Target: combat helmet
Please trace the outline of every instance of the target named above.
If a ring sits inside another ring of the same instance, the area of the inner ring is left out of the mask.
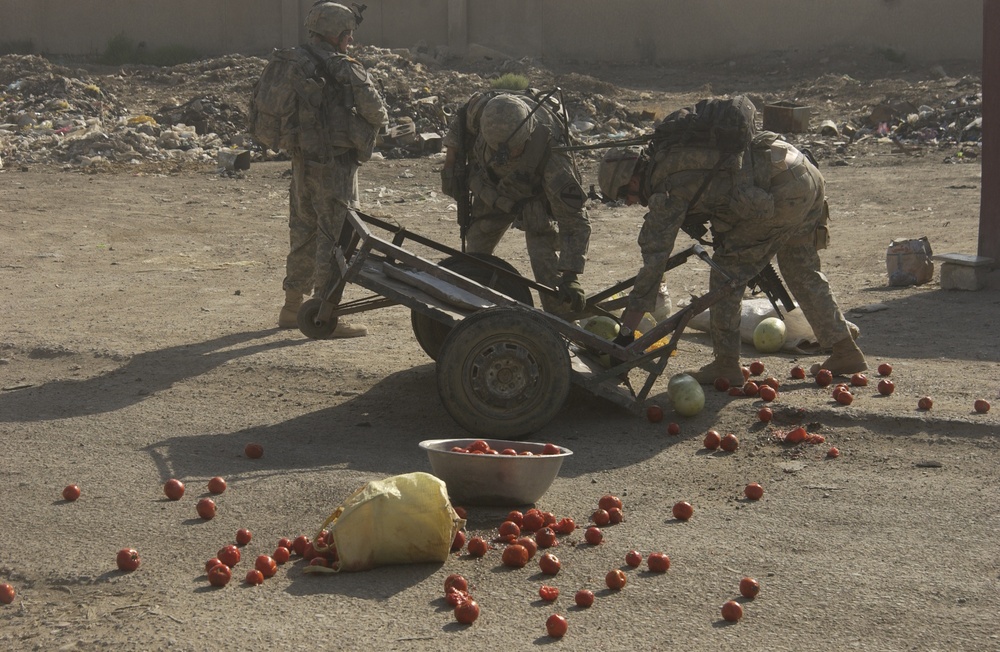
[[[338,3],[324,1],[315,3],[307,15],[305,22],[305,29],[331,39],[336,39],[346,30],[355,30],[361,21],[361,16],[356,4],[354,10]]]
[[[635,171],[641,156],[641,147],[637,146],[613,147],[606,152],[602,160],[598,173],[598,180],[602,193],[607,200],[619,200],[619,192],[621,188],[629,183]]]
[[[487,144],[493,149],[499,152],[504,149],[509,152],[522,146],[529,138],[533,124],[531,110],[525,102],[516,96],[505,94],[490,99],[483,109],[480,124],[480,130]]]

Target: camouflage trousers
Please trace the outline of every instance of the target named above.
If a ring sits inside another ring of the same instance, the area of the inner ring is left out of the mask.
[[[845,319],[834,297],[827,278],[822,272],[817,245],[817,228],[825,223],[827,215],[823,178],[819,171],[807,161],[773,178],[770,190],[774,198],[774,215],[767,219],[738,221],[733,229],[725,233],[721,244],[715,248],[712,259],[729,275],[743,285],[776,256],[781,275],[813,330],[820,345],[826,348],[850,335]],[[710,328],[715,356],[727,358],[740,357],[741,290],[737,291],[711,306]],[[724,281],[722,276],[713,271],[710,278],[710,288],[720,288]]]
[[[560,277],[558,266],[559,234],[554,224],[550,221],[547,227],[543,225],[524,229],[525,240],[533,275],[536,281],[554,288],[558,285]],[[515,216],[503,213],[477,211],[474,203],[472,221],[466,236],[466,248],[469,253],[492,254],[503,237],[515,222]],[[554,297],[541,296],[542,307],[547,312],[554,314],[568,314],[567,308]]]
[[[290,247],[286,262],[286,276],[283,282],[283,289],[309,295],[315,291],[322,294],[329,284],[338,282],[340,275],[334,256],[339,236],[345,221],[348,207],[356,208],[358,194],[357,165],[349,152],[326,163],[310,162],[300,155],[293,155],[289,205],[289,225]]]

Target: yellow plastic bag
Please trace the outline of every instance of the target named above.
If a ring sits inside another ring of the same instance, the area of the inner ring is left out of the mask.
[[[456,534],[465,524],[451,505],[444,482],[429,473],[415,472],[370,482],[345,500],[322,525],[321,531],[330,526],[339,560],[333,571],[362,571],[385,565],[446,561]],[[328,572],[332,569],[310,565],[309,572]]]

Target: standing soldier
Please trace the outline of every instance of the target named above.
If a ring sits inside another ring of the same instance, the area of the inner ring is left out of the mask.
[[[559,297],[541,296],[545,311],[566,316],[584,311],[585,294],[578,280],[585,267],[591,229],[585,206],[586,198],[579,174],[567,153],[553,151],[554,146],[565,143],[566,135],[561,120],[547,103],[540,104],[528,94],[485,92],[474,95],[453,120],[445,140],[447,151],[442,174],[442,191],[459,200],[461,214],[462,194],[472,192],[471,215],[458,215],[468,253],[491,254],[511,225],[523,230],[534,277],[539,282],[559,290]],[[466,166],[461,175],[457,173],[459,166]]]
[[[297,314],[304,295],[324,292],[340,275],[334,260],[335,247],[349,208],[358,208],[358,167],[371,156],[377,132],[389,119],[383,98],[362,64],[347,54],[354,30],[361,21],[361,14],[356,4],[354,10],[333,2],[319,2],[312,7],[305,21],[310,41],[303,47],[322,61],[320,71],[324,80],[321,109],[314,124],[301,124],[297,145],[291,149],[292,173],[289,216],[290,246],[283,285],[286,299],[277,319],[280,329],[297,327]],[[338,320],[331,337],[356,337],[368,334],[366,327]]]
[[[821,367],[841,376],[867,369],[865,357],[856,344],[821,267],[818,250],[827,247],[829,216],[822,175],[803,153],[768,131],[756,136],[742,156],[732,158],[734,167],[716,175],[721,154],[715,149],[700,147],[673,147],[652,154],[638,147],[613,148],[605,154],[599,172],[600,189],[608,198],[624,200],[628,204],[640,203],[648,208],[638,239],[643,261],[622,319],[622,334],[617,342],[626,346],[643,313],[652,308],[656,290],[680,228],[690,214],[701,214],[711,225],[716,237],[712,260],[742,288],[776,256],[783,277],[824,349],[832,347],[832,355],[821,365],[813,365],[813,374]],[[739,387],[744,383],[740,361],[741,293],[729,293],[711,307],[710,323],[714,361],[691,374],[702,384],[711,384],[720,377]],[[723,287],[725,279],[713,269],[710,276],[710,290]]]

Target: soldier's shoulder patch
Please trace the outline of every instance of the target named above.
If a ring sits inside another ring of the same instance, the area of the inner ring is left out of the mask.
[[[579,184],[574,181],[565,183],[559,190],[559,196],[562,202],[568,207],[574,210],[582,209],[586,201],[586,196]]]

